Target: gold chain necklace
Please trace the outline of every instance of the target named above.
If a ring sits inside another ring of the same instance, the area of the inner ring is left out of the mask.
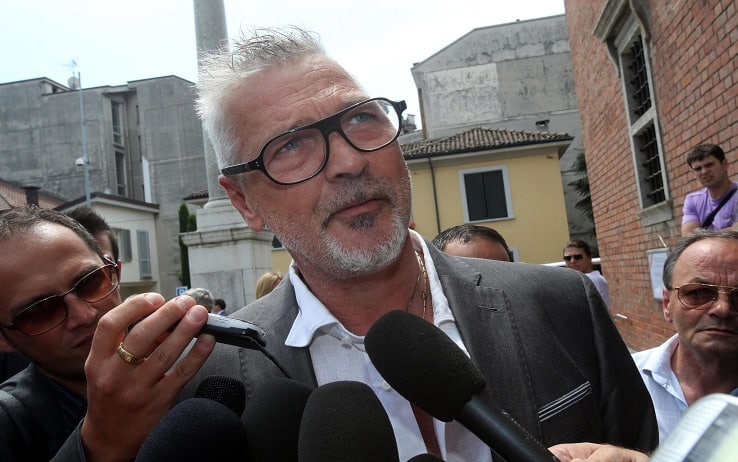
[[[406,312],[409,312],[412,302],[416,293],[421,274],[422,274],[423,278],[423,289],[421,294],[422,302],[423,302],[422,317],[424,319],[426,318],[427,308],[427,301],[428,279],[426,269],[423,261],[418,251],[415,251],[416,260],[418,261],[419,270],[415,285],[412,293],[409,300],[406,308]]]

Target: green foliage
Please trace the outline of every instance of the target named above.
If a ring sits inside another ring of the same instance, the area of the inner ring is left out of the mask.
[[[573,186],[576,191],[582,198],[574,206],[594,223],[594,218],[590,190],[589,179],[587,175],[587,169],[584,151],[580,151],[572,165],[579,178],[569,183],[569,186]]]

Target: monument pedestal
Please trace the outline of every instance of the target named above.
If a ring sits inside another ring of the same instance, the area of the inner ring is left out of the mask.
[[[274,234],[267,230],[256,232],[248,227],[228,199],[217,199],[207,203],[204,208],[197,210],[197,231],[182,234],[183,243],[188,247],[191,287],[201,287],[210,290],[215,298],[221,298],[226,301],[228,314],[255,300],[255,281],[264,273],[272,269],[271,251]]]

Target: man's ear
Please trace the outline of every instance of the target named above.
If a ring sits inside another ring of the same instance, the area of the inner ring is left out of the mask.
[[[0,330],[0,351],[7,352],[12,352],[17,351],[13,346],[13,345],[9,343],[5,336],[1,328]]]
[[[663,314],[664,318],[667,322],[672,323],[671,312],[669,305],[671,292],[673,292],[666,288],[662,288],[662,304]]]
[[[223,187],[232,204],[243,218],[250,228],[258,232],[262,230],[264,226],[262,218],[258,215],[250,201],[243,192],[243,187],[235,180],[220,174],[218,180],[219,184]]]

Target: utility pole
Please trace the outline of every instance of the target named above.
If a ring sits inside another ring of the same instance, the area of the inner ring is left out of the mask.
[[[86,138],[85,119],[83,95],[81,83],[81,72],[77,69],[77,88],[79,96],[80,110],[80,125],[82,149],[82,160],[84,176],[84,187],[86,203],[87,208],[91,206],[90,185],[89,162],[86,145]],[[74,68],[78,67],[76,61],[72,61]]]

